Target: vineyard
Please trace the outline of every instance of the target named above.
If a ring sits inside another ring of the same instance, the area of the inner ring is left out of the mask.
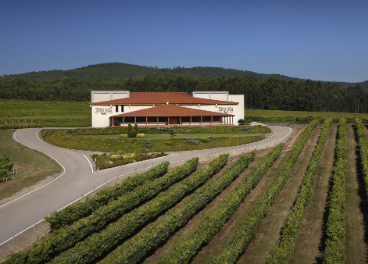
[[[40,241],[24,251],[10,255],[4,263],[177,263],[346,263],[365,263],[368,250],[367,242],[368,166],[367,129],[358,117],[351,123],[346,119],[325,118],[323,123],[316,119],[298,128],[288,145],[278,145],[271,149],[260,150],[238,156],[220,155],[208,162],[200,163],[196,157],[169,171],[169,162],[162,163],[147,171],[129,178],[88,198],[84,201],[67,207],[46,217],[52,231]]]

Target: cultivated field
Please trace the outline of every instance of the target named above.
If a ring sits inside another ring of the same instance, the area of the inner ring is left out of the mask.
[[[323,124],[316,120],[298,128],[292,141],[286,146],[280,145],[274,148],[228,159],[228,155],[222,155],[208,163],[199,165],[197,157],[169,172],[165,163],[103,191],[83,203],[76,204],[47,218],[52,228],[52,232],[29,250],[11,255],[7,263],[201,263],[366,263],[367,247],[366,241],[367,195],[368,171],[367,130],[357,118],[354,124],[346,123],[346,119],[340,119],[338,124],[332,123],[332,119],[326,119]]]
[[[16,126],[22,126],[59,127],[91,127],[91,111],[88,101],[36,101],[22,100],[0,99],[0,128],[4,128],[5,125],[10,125],[10,128],[18,128]],[[325,118],[330,117],[336,119],[344,117],[349,121],[353,118],[357,117],[368,121],[368,114],[356,113],[322,112],[293,111],[271,110],[249,109],[245,109],[245,119],[251,118],[254,121],[272,122],[289,121],[296,121],[300,123],[306,123],[310,121],[314,118]]]

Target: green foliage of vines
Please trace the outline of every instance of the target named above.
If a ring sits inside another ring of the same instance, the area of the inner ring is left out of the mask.
[[[74,248],[64,252],[54,259],[53,263],[92,263],[133,234],[149,222],[153,220],[160,214],[173,206],[188,194],[198,188],[208,180],[224,166],[226,165],[228,158],[228,154],[224,154],[215,159],[206,167],[197,171],[191,176],[186,178],[179,183],[171,187],[166,191],[161,193],[155,198],[138,208],[125,215],[117,221],[107,226],[103,231],[94,234],[82,242],[78,243]]]
[[[346,202],[346,196],[345,163],[346,148],[345,137],[345,126],[346,120],[343,118],[339,120],[338,132],[338,136],[335,153],[335,167],[332,182],[332,189],[329,195],[329,206],[328,210],[329,212],[326,226],[326,231],[327,239],[325,243],[325,250],[323,256],[323,263],[344,263],[345,259],[345,248],[344,243],[345,237],[344,218],[344,214]]]
[[[176,168],[169,173],[151,182],[149,182],[137,188],[116,200],[112,201],[105,206],[100,207],[92,213],[91,217],[84,220],[80,220],[69,226],[65,226],[55,231],[48,236],[43,238],[41,242],[35,245],[30,249],[24,252],[17,253],[10,256],[5,263],[37,263],[48,260],[56,254],[65,250],[92,234],[101,230],[108,224],[115,221],[130,210],[152,198],[161,191],[187,176],[197,168],[198,162],[198,158],[193,158],[181,166]]]
[[[296,197],[295,201],[290,213],[288,215],[282,228],[280,240],[271,252],[271,256],[266,261],[266,263],[287,263],[291,252],[293,248],[301,226],[304,217],[304,210],[307,205],[308,204],[312,194],[312,190],[316,173],[327,138],[328,131],[332,121],[332,119],[326,119],[324,126],[321,132],[313,154],[311,158],[301,186]]]
[[[0,180],[3,180],[3,177],[8,177],[8,173],[10,172],[13,167],[14,164],[9,162],[9,158],[4,156],[5,157],[0,157]]]
[[[104,189],[100,191],[94,196],[81,203],[71,205],[60,211],[54,212],[48,217],[44,219],[49,223],[52,230],[57,230],[64,226],[69,225],[83,217],[89,216],[94,211],[101,206],[105,205],[110,201],[117,198],[143,184],[148,181],[153,180],[163,175],[167,172],[168,167],[170,163],[166,161],[154,167],[148,171],[129,177],[125,179],[120,183],[113,186],[109,188]]]
[[[368,152],[366,140],[364,131],[365,129],[363,125],[361,120],[357,117],[354,121],[357,129],[358,138],[359,154],[360,155],[362,171],[365,185],[365,189],[367,193],[367,197],[368,195]]]
[[[213,262],[218,264],[229,263],[235,263],[237,260],[246,249],[253,238],[261,222],[267,213],[281,190],[290,176],[292,170],[312,131],[319,122],[319,120],[314,120],[309,124],[296,144],[282,168],[278,171],[276,175],[265,192],[245,219],[235,227],[235,232],[231,240],[215,258]]]
[[[276,161],[280,154],[282,149],[282,144],[280,144],[270,152],[263,161],[253,168],[251,172],[214,208],[203,216],[203,218],[195,229],[187,238],[179,242],[163,261],[159,263],[189,263],[193,257],[197,254],[200,249],[210,242],[212,238],[223,226],[226,222],[235,212],[238,208],[240,204],[250,192],[259,182],[268,170],[271,165]]]
[[[205,185],[197,190],[190,196],[181,203],[179,207],[169,210],[164,217],[146,226],[143,232],[138,236],[133,237],[130,241],[121,245],[100,262],[103,263],[136,263],[142,260],[148,252],[154,249],[173,235],[178,229],[182,227],[195,215],[209,203],[235,180],[246,167],[254,160],[256,153],[254,150],[250,155],[245,155],[239,158],[237,162],[227,169],[219,176],[214,181],[210,181]]]

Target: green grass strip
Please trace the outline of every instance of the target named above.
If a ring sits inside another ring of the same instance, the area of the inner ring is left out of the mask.
[[[193,257],[197,254],[199,250],[210,242],[212,238],[232,216],[238,208],[240,204],[247,196],[250,192],[259,182],[266,173],[271,165],[276,161],[280,154],[282,149],[282,143],[269,153],[266,158],[255,167],[251,171],[217,206],[207,213],[205,215],[193,232],[185,239],[179,242],[168,255],[164,260],[158,263],[189,263]]]
[[[345,238],[344,219],[344,214],[346,202],[346,196],[345,163],[346,146],[345,139],[345,126],[346,120],[343,118],[339,120],[337,143],[335,153],[335,167],[332,182],[332,189],[329,196],[329,211],[326,228],[327,239],[325,243],[325,250],[323,256],[323,263],[344,263],[345,259],[345,251],[344,242]]]
[[[146,224],[153,220],[163,212],[169,209],[177,203],[184,197],[202,185],[208,180],[224,166],[225,166],[228,160],[228,154],[224,154],[215,159],[206,167],[197,171],[191,176],[183,180],[176,185],[172,186],[166,191],[161,193],[155,198],[138,208],[125,215],[117,221],[109,225],[103,230],[90,236],[85,240],[79,243],[74,247],[64,252],[54,259],[53,263],[91,263],[108,252],[127,238],[135,233]]]
[[[357,130],[358,138],[359,154],[360,156],[362,169],[364,182],[365,184],[365,189],[367,193],[367,197],[368,195],[368,152],[366,140],[365,133],[364,134],[365,129],[363,125],[361,119],[357,118],[356,117],[355,122]]]
[[[291,252],[293,248],[301,226],[304,216],[304,210],[309,202],[312,195],[312,190],[317,169],[319,165],[321,156],[323,152],[327,138],[329,128],[332,122],[331,118],[325,120],[324,126],[321,132],[316,146],[303,179],[302,185],[301,185],[290,213],[289,213],[281,230],[280,240],[271,252],[271,256],[266,261],[266,263],[287,263]]]
[[[292,170],[300,154],[309,138],[312,131],[319,122],[319,120],[317,119],[308,124],[301,137],[296,144],[296,145],[292,150],[285,164],[278,172],[266,190],[263,196],[258,201],[247,217],[235,227],[235,232],[232,238],[222,251],[215,258],[213,262],[221,264],[228,263],[235,263],[239,257],[243,254],[256,233],[259,226],[281,190],[290,176]]]
[[[182,227],[194,216],[235,180],[240,174],[255,158],[255,150],[250,155],[246,155],[239,158],[239,160],[213,181],[210,181],[205,185],[197,190],[185,200],[182,203],[178,208],[174,208],[168,211],[163,218],[145,227],[145,230],[138,236],[133,237],[129,242],[123,244],[101,261],[101,263],[136,263],[143,259],[148,252],[156,248],[172,236],[178,229]]]
[[[52,230],[57,230],[64,226],[69,225],[81,218],[91,215],[93,211],[109,202],[110,201],[119,197],[126,193],[131,191],[138,186],[142,185],[147,181],[155,179],[167,173],[167,170],[170,163],[166,161],[154,167],[148,171],[141,173],[125,179],[120,183],[108,188],[99,191],[96,195],[91,198],[87,198],[86,202],[71,205],[60,211],[52,213],[49,217],[45,217],[45,220],[49,223]]]
[[[103,229],[108,224],[118,219],[130,210],[152,198],[163,190],[192,173],[197,168],[198,162],[198,158],[193,158],[181,166],[176,168],[169,173],[151,182],[146,183],[114,201],[111,201],[108,205],[98,208],[89,218],[75,222],[70,226],[66,226],[53,232],[48,236],[43,238],[41,242],[35,245],[30,249],[24,252],[17,253],[10,256],[5,263],[37,263],[48,260],[58,253],[62,252],[90,235]]]

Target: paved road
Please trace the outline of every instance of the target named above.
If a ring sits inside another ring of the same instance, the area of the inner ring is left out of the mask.
[[[95,171],[92,167],[88,157],[92,153],[85,151],[81,151],[56,147],[46,143],[39,138],[38,133],[41,129],[27,129],[17,130],[12,137],[19,142],[27,146],[38,150],[50,156],[54,159],[63,167],[64,171],[61,176],[37,189],[14,200],[6,204],[0,206],[0,221],[1,225],[0,236],[0,246],[11,239],[14,234],[16,235],[35,224],[53,212],[58,210],[81,198],[82,194],[84,195],[118,176],[125,175],[137,170],[137,171],[154,166],[166,160],[172,163],[196,157],[202,157],[217,154],[223,152],[229,152],[241,149],[247,152],[258,147],[267,145],[271,146],[284,139],[290,135],[291,129],[287,127],[278,127],[270,127],[274,132],[271,137],[265,139],[265,140],[245,145],[224,148],[188,151],[177,153],[172,153],[167,156],[153,160],[149,160],[101,171]]]

